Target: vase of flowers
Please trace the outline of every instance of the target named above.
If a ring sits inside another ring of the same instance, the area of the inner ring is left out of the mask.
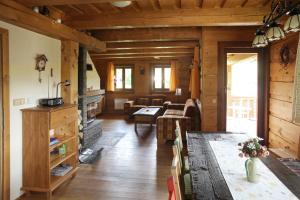
[[[270,154],[269,153],[266,147],[260,144],[263,140],[262,138],[253,138],[241,143],[238,144],[240,148],[239,150],[241,151],[239,155],[240,157],[244,157],[248,158],[245,162],[245,167],[246,171],[247,179],[249,182],[258,182],[258,178],[257,171],[258,171],[257,166],[258,158],[261,157],[266,157]]]

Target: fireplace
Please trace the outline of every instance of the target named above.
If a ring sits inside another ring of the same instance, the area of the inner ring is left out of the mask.
[[[87,105],[87,122],[88,124],[94,121],[96,117],[96,111],[98,106],[97,102],[93,102],[88,104]]]
[[[84,96],[82,96],[79,102],[79,106],[81,111],[82,117],[82,130],[79,131],[82,132],[80,142],[81,140],[81,145],[83,149],[86,149],[92,147],[93,145],[101,135],[102,134],[101,121],[96,119],[96,116],[98,113],[99,108],[103,99],[104,93],[104,91],[99,91],[98,93],[94,94],[88,94]]]

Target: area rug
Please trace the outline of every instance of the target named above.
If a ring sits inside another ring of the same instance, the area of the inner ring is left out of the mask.
[[[90,154],[83,159],[81,161],[82,164],[93,164],[100,160],[102,156],[115,146],[126,134],[126,132],[104,132],[100,138],[96,141],[94,145],[89,148],[93,151],[91,151],[85,150],[87,151],[83,151],[83,154]]]

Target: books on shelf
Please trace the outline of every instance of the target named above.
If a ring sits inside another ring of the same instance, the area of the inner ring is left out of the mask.
[[[60,142],[59,141],[57,138],[56,138],[50,138],[50,146],[54,145]]]
[[[74,168],[70,165],[64,164],[62,164],[58,166],[51,170],[51,175],[54,176],[63,176],[65,175],[73,169]]]

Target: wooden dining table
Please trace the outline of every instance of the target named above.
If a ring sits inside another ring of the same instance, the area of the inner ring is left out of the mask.
[[[215,154],[211,146],[211,141],[227,140],[234,137],[235,138],[244,137],[244,134],[238,134],[222,132],[211,133],[203,132],[186,132],[187,146],[193,190],[193,199],[199,200],[206,199],[215,199],[230,200],[234,199],[228,184],[225,179]],[[269,157],[260,159],[265,166],[278,178],[295,197],[292,199],[299,198],[300,200],[300,177],[298,176],[280,162],[276,157],[277,156],[271,154]],[[238,148],[237,144],[231,148]]]

